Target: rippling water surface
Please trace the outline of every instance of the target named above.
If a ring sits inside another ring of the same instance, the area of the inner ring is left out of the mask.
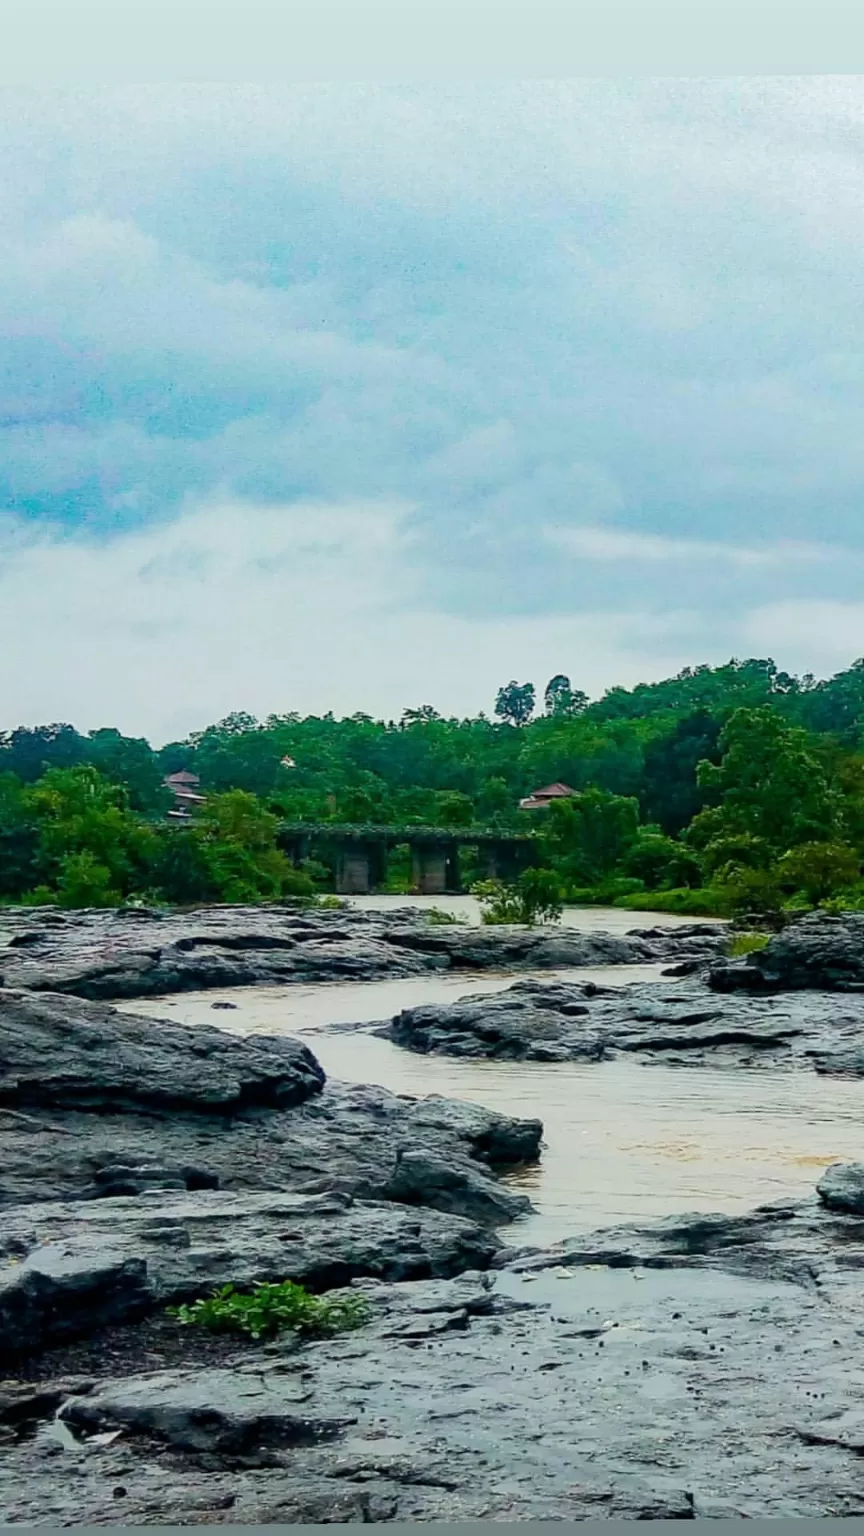
[[[864,1082],[822,1078],[808,1071],[710,1069],[638,1064],[624,1057],[602,1065],[514,1064],[418,1056],[361,1030],[345,1031],[331,1026],[387,1019],[403,1007],[505,988],[514,976],[431,976],[388,981],[208,991],[124,1005],[129,1011],[166,1016],[190,1024],[216,1024],[239,1034],[289,1034],[307,1041],[331,1078],[378,1084],[403,1095],[436,1095],[476,1102],[512,1115],[541,1118],[546,1129],[542,1163],[510,1178],[532,1198],[537,1213],[508,1229],[509,1241],[547,1244],[578,1231],[624,1221],[640,1221],[688,1210],[734,1212],[789,1195],[808,1193],[829,1162],[864,1158]],[[657,977],[660,967],[640,966],[545,972],[545,978],[590,979],[617,986]],[[232,1002],[233,1010],[213,1010],[215,1002]]]

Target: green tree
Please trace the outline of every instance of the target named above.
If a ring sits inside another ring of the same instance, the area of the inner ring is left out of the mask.
[[[639,806],[635,798],[617,796],[598,789],[589,789],[566,800],[554,802],[549,806],[545,840],[549,850],[552,867],[559,871],[570,887],[581,887],[599,884],[617,872],[636,840],[639,826]]]
[[[640,880],[648,890],[697,886],[701,883],[701,866],[694,853],[674,839],[668,837],[655,827],[643,827],[623,858],[622,872],[627,876]]]
[[[834,896],[853,885],[860,873],[860,859],[854,850],[844,845],[827,842],[812,842],[799,845],[785,854],[778,862],[777,873],[782,883],[797,891],[801,891],[813,907]]]
[[[9,898],[20,897],[38,883],[38,857],[39,835],[37,822],[20,779],[12,772],[0,772],[0,897]]]
[[[491,825],[504,824],[512,820],[517,813],[517,806],[515,798],[506,781],[503,777],[496,775],[484,780],[480,788],[477,801],[477,818],[480,823]]]
[[[37,861],[42,879],[49,886],[64,879],[64,871],[78,868],[65,863],[71,855],[88,854],[92,862],[81,867],[106,869],[109,889],[123,896],[147,884],[155,849],[155,831],[129,809],[125,787],[108,783],[95,768],[84,766],[69,769],[51,769],[26,792],[26,804],[39,826]]]
[[[700,813],[693,827],[697,837],[702,816],[717,834],[747,833],[764,840],[777,855],[802,842],[833,840],[842,820],[842,797],[831,782],[815,739],[803,729],[789,724],[776,710],[769,707],[735,711],[720,736],[721,764],[701,763],[698,774],[699,783],[717,802],[719,817],[711,811]]]
[[[535,709],[535,692],[534,685],[530,683],[520,684],[516,681],[512,681],[498,690],[494,712],[499,718],[516,726],[524,726],[530,719]]]
[[[474,819],[474,809],[471,799],[467,796],[453,792],[441,794],[437,807],[436,824],[442,827],[466,827],[471,825]]]
[[[106,780],[123,785],[127,793],[130,808],[145,814],[164,814],[171,807],[172,796],[163,786],[164,776],[157,756],[152,750],[146,740],[126,737],[116,730],[106,728],[89,733],[85,748],[87,761],[99,771]]]
[[[198,841],[212,887],[224,902],[252,902],[288,895],[311,895],[313,888],[310,878],[296,869],[277,845],[279,822],[253,795],[241,790],[234,790],[218,795],[210,796],[191,830]]]
[[[561,717],[579,715],[588,705],[588,696],[581,691],[573,689],[569,678],[563,674],[556,674],[548,683],[544,692],[544,704],[547,715]]]
[[[56,887],[58,904],[64,907],[76,909],[117,906],[122,899],[120,890],[113,884],[111,870],[95,858],[93,854],[86,850],[69,854],[60,861]]]
[[[514,884],[496,880],[479,882],[472,887],[472,892],[479,901],[482,920],[485,924],[504,925],[508,924],[532,926],[539,922],[553,922],[560,918],[563,908],[560,878],[553,870],[532,868],[523,872]]]

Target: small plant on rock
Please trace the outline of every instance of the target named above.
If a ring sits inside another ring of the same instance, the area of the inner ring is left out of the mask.
[[[763,950],[767,945],[770,937],[767,933],[757,932],[741,932],[732,937],[729,947],[729,956],[735,958],[742,957]]]
[[[243,1333],[255,1340],[275,1336],[286,1330],[315,1335],[331,1335],[361,1327],[369,1318],[368,1304],[363,1296],[316,1297],[294,1282],[260,1283],[249,1293],[237,1292],[232,1284],[224,1286],[211,1297],[169,1309],[169,1314],[183,1324],[203,1327],[211,1330]]]
[[[425,915],[427,922],[433,926],[447,926],[459,924],[460,920],[458,916],[445,910],[436,907],[432,907],[426,910]]]

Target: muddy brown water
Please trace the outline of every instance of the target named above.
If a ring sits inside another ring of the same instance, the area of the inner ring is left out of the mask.
[[[624,1057],[602,1064],[502,1063],[415,1055],[361,1029],[346,1032],[340,1025],[386,1020],[404,1007],[502,989],[513,983],[513,975],[436,975],[379,982],[226,989],[123,1004],[125,1011],[168,1017],[190,1025],[210,1024],[241,1034],[290,1035],[307,1041],[331,1078],[380,1085],[396,1093],[422,1097],[433,1094],[478,1103],[511,1115],[541,1118],[546,1129],[542,1162],[508,1179],[531,1197],[537,1212],[507,1229],[509,1242],[548,1245],[577,1232],[620,1222],[642,1221],[691,1210],[737,1212],[771,1200],[808,1194],[829,1163],[864,1158],[864,1082],[822,1078],[807,1070],[693,1068],[638,1063]],[[618,967],[543,972],[543,976],[625,985],[658,977],[660,966]],[[231,1010],[213,1009],[219,1002],[234,1004]]]

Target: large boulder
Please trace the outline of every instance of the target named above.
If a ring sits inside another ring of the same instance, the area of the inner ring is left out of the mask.
[[[167,1020],[149,1021],[123,1014],[110,1007],[63,997],[0,989],[0,1103],[23,1107],[46,1106],[97,1111],[149,1109],[231,1113],[248,1106],[283,1108],[298,1104],[321,1091],[326,1075],[307,1047],[289,1038],[239,1038],[214,1028],[189,1029]]]
[[[73,1199],[99,1200],[154,1191],[241,1190],[340,1191],[368,1199],[401,1199],[494,1222],[512,1219],[525,1205],[498,1185],[495,1169],[537,1160],[542,1132],[540,1121],[516,1120],[476,1106],[439,1099],[415,1100],[375,1088],[324,1083],[324,1072],[307,1047],[286,1037],[242,1036],[119,1012],[108,1006],[63,996],[0,992],[0,1206]],[[427,1188],[393,1180],[399,1159],[416,1151],[433,1158],[439,1173]]]
[[[851,1214],[864,1216],[864,1163],[838,1164],[830,1165],[817,1185],[818,1195],[826,1207]]]
[[[831,1043],[816,1032],[828,1022],[787,1008],[777,1009],[760,999],[721,999],[698,982],[642,984],[619,988],[583,983],[542,982],[522,981],[499,993],[469,996],[450,1003],[427,1004],[404,1010],[379,1031],[397,1044],[417,1052],[512,1061],[547,1062],[600,1061],[622,1052],[650,1056],[661,1054],[700,1064],[715,1060],[770,1061],[788,1057],[799,1044],[808,1046]],[[864,1010],[852,1027],[861,1029]]]

